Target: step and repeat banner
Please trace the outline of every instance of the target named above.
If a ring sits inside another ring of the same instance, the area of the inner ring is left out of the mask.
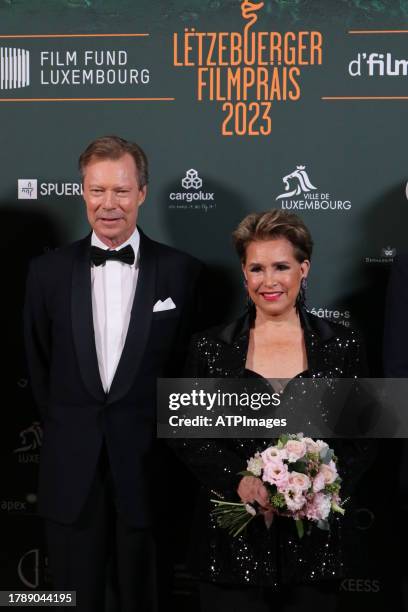
[[[47,583],[46,557],[36,512],[36,480],[42,433],[30,392],[23,349],[21,325],[25,278],[29,258],[83,237],[89,232],[76,160],[88,143],[98,136],[116,134],[140,144],[149,156],[151,175],[148,196],[140,212],[139,223],[147,235],[192,254],[206,263],[210,273],[209,301],[214,324],[233,317],[245,307],[240,266],[231,244],[231,232],[247,213],[275,208],[299,213],[312,232],[315,248],[307,296],[308,308],[318,316],[329,317],[343,325],[360,327],[366,339],[373,375],[380,376],[384,297],[392,259],[407,248],[408,206],[407,197],[408,1],[270,0],[259,2],[232,0],[139,0],[3,0],[0,5],[0,87],[1,163],[0,200],[2,227],[2,328],[4,404],[1,430],[0,560],[2,588],[36,589]]]

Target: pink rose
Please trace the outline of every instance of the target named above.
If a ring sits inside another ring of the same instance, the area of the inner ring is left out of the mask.
[[[305,442],[306,446],[306,451],[310,453],[319,454],[320,450],[319,444],[312,439],[313,438],[306,437],[302,439]]]
[[[324,489],[326,483],[325,482],[325,478],[323,473],[319,472],[315,477],[313,481],[313,491],[316,493]]]
[[[294,471],[289,473],[289,483],[290,487],[294,487],[298,489],[303,492],[308,490],[311,484],[309,477],[305,474]]]
[[[306,498],[302,494],[301,490],[298,490],[294,488],[291,488],[286,490],[283,494],[284,494],[285,500],[288,510],[292,512],[296,512],[300,510],[304,506],[306,502]]]
[[[336,466],[333,460],[329,462],[331,463],[327,464],[323,464],[320,466],[319,473],[322,473],[324,477],[325,483],[326,484],[331,484],[337,479],[338,475]]]
[[[287,453],[287,457],[289,462],[295,462],[306,454],[306,445],[304,440],[288,440],[284,448]]]
[[[308,503],[305,510],[305,514],[308,519],[313,520],[326,520],[330,512],[331,506],[331,500],[329,495],[326,495],[318,491]]]
[[[286,458],[286,453],[282,453],[282,449],[280,449],[276,446],[271,446],[264,450],[261,454],[262,459],[265,465],[266,464],[270,462],[274,462],[278,460],[282,460]]]
[[[264,481],[281,488],[286,486],[288,482],[288,468],[286,464],[279,460],[275,460],[275,461],[267,463],[264,469],[262,479]]]
[[[238,487],[237,492],[243,503],[251,503],[255,501],[265,508],[269,504],[269,495],[267,489],[259,478],[252,476],[244,476],[241,480]]]

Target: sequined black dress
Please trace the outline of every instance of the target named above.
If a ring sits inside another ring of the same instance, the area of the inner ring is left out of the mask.
[[[239,501],[236,491],[240,479],[239,472],[245,469],[247,459],[270,444],[270,439],[187,439],[178,441],[178,452],[200,480],[201,488],[193,530],[192,565],[194,573],[202,579],[229,585],[245,584],[269,587],[342,577],[348,553],[344,549],[345,541],[354,539],[347,524],[347,518],[335,519],[329,533],[313,527],[310,534],[299,540],[292,520],[275,518],[270,529],[266,529],[261,519],[252,520],[245,535],[233,538],[217,525],[211,514],[210,498],[218,497],[230,501]],[[359,335],[355,332],[317,317],[303,310],[299,314],[303,329],[309,369],[296,378],[352,378],[366,376],[366,360]],[[235,378],[253,377],[254,373],[245,369],[252,315],[247,314],[229,325],[215,328],[193,338],[186,373],[189,377]],[[348,496],[358,480],[372,460],[369,444],[363,441],[334,440],[332,444],[339,459],[343,481],[342,491],[343,497]],[[260,384],[268,384],[260,376]]]

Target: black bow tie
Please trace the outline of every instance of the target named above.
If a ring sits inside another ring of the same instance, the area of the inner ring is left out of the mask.
[[[91,251],[90,255],[91,261],[95,266],[104,265],[106,261],[111,260],[117,260],[132,266],[135,260],[135,256],[134,251],[131,245],[127,245],[127,246],[119,250],[114,250],[102,249],[95,246],[91,246]]]

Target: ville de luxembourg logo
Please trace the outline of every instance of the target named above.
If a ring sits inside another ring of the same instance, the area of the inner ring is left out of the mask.
[[[283,177],[282,180],[284,187],[284,192],[278,195],[275,199],[281,203],[281,208],[288,210],[351,210],[351,200],[336,200],[332,198],[330,193],[324,193],[320,192],[314,181],[312,182],[307,171],[305,165],[297,165],[293,171]]]
[[[6,90],[22,88],[26,87],[30,85],[30,52],[27,50],[16,48],[0,47],[0,90]]]

